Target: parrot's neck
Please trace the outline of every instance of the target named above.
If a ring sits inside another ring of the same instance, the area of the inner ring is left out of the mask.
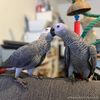
[[[62,39],[64,40],[65,44],[65,45],[70,46],[70,45],[76,43],[74,42],[79,42],[80,41],[80,37],[75,33],[71,32],[73,31],[68,30],[65,32],[68,32],[62,35]]]
[[[39,41],[38,46],[39,53],[43,55],[47,53],[50,48],[51,45],[50,45],[53,38],[52,37],[47,39],[45,38],[41,38],[37,41]]]
[[[69,33],[64,33],[62,37],[63,40],[65,44],[66,47],[67,45],[70,49],[72,53],[73,51],[73,53],[78,55],[80,51],[81,54],[85,54],[87,52],[88,46],[77,34],[70,31],[66,31]]]

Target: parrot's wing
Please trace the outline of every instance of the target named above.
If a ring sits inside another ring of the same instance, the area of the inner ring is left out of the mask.
[[[97,54],[95,46],[91,45],[90,47],[89,45],[89,60],[90,68],[90,72],[93,73],[96,67],[96,62]]]
[[[23,47],[17,50],[2,64],[2,66],[7,67],[19,67],[19,68],[29,64],[32,60],[32,57],[33,55],[31,51],[33,51],[28,47],[30,46],[23,46]],[[34,54],[35,54],[35,53],[34,52]]]
[[[66,73],[65,71],[67,78],[68,76],[68,72],[70,61],[70,51],[69,47],[65,47],[64,58],[65,66],[64,66]]]
[[[44,60],[46,56],[46,52],[41,58],[40,56],[40,60],[37,66],[41,65],[41,64]]]

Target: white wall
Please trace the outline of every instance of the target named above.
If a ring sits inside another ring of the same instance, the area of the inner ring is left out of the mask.
[[[53,10],[58,11],[58,8],[60,4],[64,4],[68,1],[66,0],[49,0],[51,5],[52,5],[53,9]]]
[[[34,14],[35,16],[35,0],[0,0],[0,43],[2,43],[2,40],[8,39],[12,39],[11,38],[9,34],[9,29],[11,29],[14,34],[15,40],[20,40],[21,38],[21,36],[24,31],[24,15],[28,15],[30,17],[34,19],[35,18]]]
[[[92,7],[91,13],[95,14],[99,14],[100,16],[100,0],[89,0],[90,3]],[[96,29],[97,37],[98,38],[100,39],[100,28],[94,28],[95,31]]]

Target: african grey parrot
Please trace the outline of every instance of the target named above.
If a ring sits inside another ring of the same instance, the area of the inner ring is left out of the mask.
[[[66,45],[65,54],[66,62],[65,60],[66,64],[66,68],[68,71],[68,77],[71,78],[73,77],[73,74],[74,72],[79,73],[82,75],[83,79],[87,79],[90,80],[93,76],[96,65],[96,53],[97,55],[96,48],[94,46],[86,44],[78,35],[67,28],[65,24],[61,23],[59,23],[55,24],[51,29],[51,33],[53,34],[55,34],[60,37],[61,37],[65,44]]]
[[[23,46],[17,49],[8,59],[4,62],[3,63],[1,66],[1,67],[10,68],[14,67],[16,71],[15,72],[15,78],[19,79],[18,78],[20,74],[23,69],[27,70],[29,75],[32,76],[33,69],[39,66],[43,61],[46,55],[46,54],[50,48],[51,44],[51,42],[53,39],[53,37],[54,35],[50,33],[50,28],[46,28],[48,29],[45,29],[38,39],[39,40],[33,41],[33,42]]]

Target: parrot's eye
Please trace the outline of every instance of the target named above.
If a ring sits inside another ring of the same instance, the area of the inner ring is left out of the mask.
[[[61,25],[57,25],[57,28],[61,27],[59,26]]]

